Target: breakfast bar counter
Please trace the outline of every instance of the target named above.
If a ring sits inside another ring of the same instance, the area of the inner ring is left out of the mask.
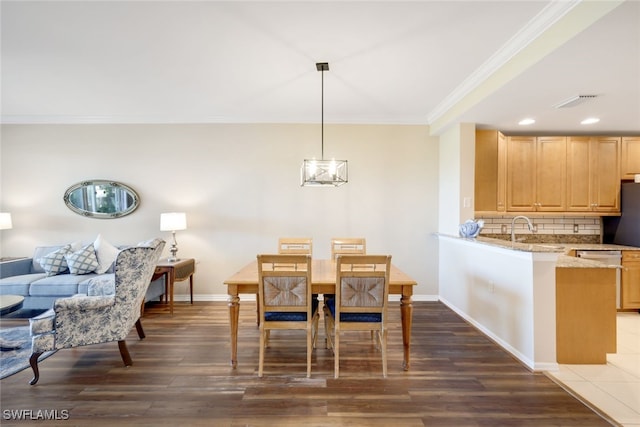
[[[616,320],[615,289],[616,266],[569,256],[575,249],[634,249],[615,245],[522,243],[483,237],[472,239],[438,234],[439,250],[440,299],[448,306],[491,338],[532,370],[557,370],[559,363],[604,363],[606,353],[615,352],[615,324]]]

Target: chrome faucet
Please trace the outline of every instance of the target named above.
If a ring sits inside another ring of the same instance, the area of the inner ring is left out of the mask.
[[[535,230],[534,229],[533,225],[528,217],[519,215],[521,216],[515,216],[512,221],[511,228],[511,241],[515,243],[515,232],[514,225],[517,219],[522,219],[526,220],[529,230],[529,231],[533,232]]]

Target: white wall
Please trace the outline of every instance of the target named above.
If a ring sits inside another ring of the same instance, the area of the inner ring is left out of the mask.
[[[442,233],[457,234],[459,224],[460,190],[460,132],[459,127],[452,127],[451,129],[440,136],[439,144],[440,148],[439,153],[439,167],[440,171],[439,190],[439,197],[437,207],[439,211],[439,225],[438,230]]]
[[[460,199],[459,203],[460,221],[461,223],[469,219],[474,219],[475,215],[474,205],[475,189],[475,124],[464,123],[460,125],[460,151],[459,155],[460,169]]]
[[[78,241],[91,242],[99,232],[114,244],[133,243],[159,235],[169,240],[171,234],[159,231],[160,212],[186,211],[189,229],[177,233],[180,257],[195,257],[198,261],[195,285],[196,299],[211,299],[227,293],[223,281],[261,252],[274,252],[279,236],[309,236],[314,238],[314,257],[328,257],[330,237],[366,236],[369,253],[391,253],[394,263],[419,282],[414,294],[433,297],[438,294],[437,241],[430,236],[438,229],[438,138],[429,136],[428,126],[360,125],[325,125],[325,157],[349,160],[349,183],[339,188],[300,188],[299,168],[303,158],[320,157],[320,128],[318,124],[230,125],[3,125],[1,142],[1,187],[0,210],[12,212],[14,229],[1,231],[1,256],[30,256],[35,246]],[[127,184],[139,193],[142,204],[132,215],[113,220],[85,218],[70,211],[61,198],[69,186],[86,179],[111,179]],[[178,285],[176,292],[184,292],[186,287]]]
[[[475,124],[463,123],[451,128],[439,138],[440,152],[439,165],[440,171],[439,194],[439,232],[458,235],[458,225],[465,221],[474,218],[474,179],[475,157]]]

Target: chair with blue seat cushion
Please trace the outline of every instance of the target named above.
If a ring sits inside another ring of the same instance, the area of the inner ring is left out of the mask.
[[[141,307],[155,268],[165,244],[163,240],[157,239],[152,245],[128,248],[120,251],[115,262],[115,272],[112,277],[113,282],[109,284],[109,277],[102,278],[106,283],[92,283],[89,287],[89,295],[78,294],[71,297],[60,298],[55,301],[52,309],[30,320],[30,325],[32,340],[32,353],[29,360],[35,376],[29,384],[35,385],[39,378],[38,358],[43,352],[108,342],[117,341],[124,364],[129,367],[132,363],[125,340],[134,325],[140,338],[144,338],[144,332],[140,321]]]
[[[312,238],[279,238],[278,243],[278,254],[295,254],[312,255]]]
[[[278,254],[301,255],[312,255],[312,238],[299,238],[283,237],[278,239]],[[260,317],[259,312],[257,313],[258,325],[260,322]],[[317,300],[318,296],[314,294],[314,298]]]
[[[354,238],[350,237],[351,238],[332,238],[330,244],[331,259],[335,261],[339,255],[366,255],[366,239],[359,237]],[[327,302],[334,298],[334,294],[324,294],[324,300]]]
[[[335,260],[339,255],[366,255],[366,238],[331,238],[331,259]]]
[[[339,378],[340,336],[343,331],[371,331],[380,347],[382,355],[382,362],[383,376],[387,377],[387,313],[391,256],[387,255],[338,255],[336,262],[336,293],[334,298],[328,300],[324,306],[325,320],[325,326],[328,348],[333,348],[334,354],[334,377]]]
[[[315,345],[319,317],[317,300],[311,297],[311,257],[307,255],[263,254],[257,256],[258,273],[259,277],[258,286],[258,301],[260,337],[259,364],[258,376],[262,378],[265,353],[271,330],[285,329],[302,330],[306,331],[307,345],[307,378],[311,373],[311,365],[312,349]]]
[[[278,254],[282,254],[313,255],[313,242],[312,238],[306,238],[284,237],[278,239]],[[318,294],[314,294],[313,297],[315,299],[314,304],[318,304]]]

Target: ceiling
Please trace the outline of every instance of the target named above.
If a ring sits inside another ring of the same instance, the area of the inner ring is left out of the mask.
[[[511,134],[578,133],[640,134],[640,1],[633,1],[372,1],[232,1],[17,1],[1,0],[1,93],[2,123],[312,123],[321,122],[322,88],[324,83],[324,123],[429,124],[434,135],[459,122],[471,122]],[[575,95],[598,95],[578,106],[558,109],[553,106]],[[597,115],[601,121],[590,126],[580,125],[581,119]],[[318,73],[315,62],[329,62],[329,71]],[[526,128],[516,123],[527,116],[537,121]]]

